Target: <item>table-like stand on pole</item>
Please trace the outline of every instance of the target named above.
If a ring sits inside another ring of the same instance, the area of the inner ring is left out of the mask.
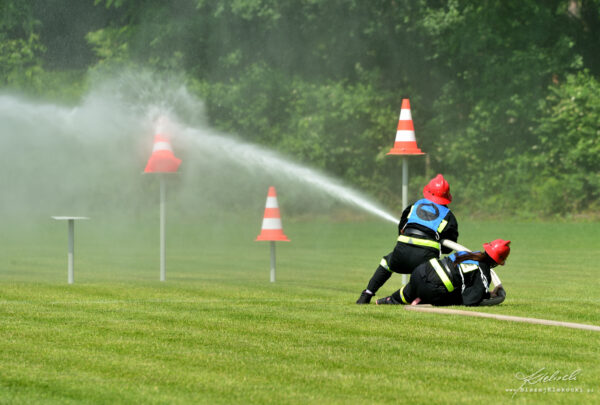
[[[53,216],[52,218],[56,220],[66,220],[68,225],[68,284],[74,284],[74,220],[86,220],[90,218],[86,217],[64,216]]]

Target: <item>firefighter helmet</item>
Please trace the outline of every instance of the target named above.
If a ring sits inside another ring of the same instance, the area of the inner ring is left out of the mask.
[[[442,205],[447,205],[452,201],[452,197],[450,193],[450,188],[448,183],[441,174],[439,174],[434,178],[424,187],[423,192],[424,197],[429,200],[435,203]]]
[[[485,251],[494,261],[500,265],[504,265],[506,260],[510,253],[510,241],[506,241],[501,239],[497,239],[491,242],[487,243],[483,245]]]

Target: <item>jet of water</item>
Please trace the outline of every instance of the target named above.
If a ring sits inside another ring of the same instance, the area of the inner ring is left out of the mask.
[[[330,201],[339,201],[391,222],[398,223],[398,219],[362,193],[319,171],[296,162],[267,148],[242,141],[230,135],[211,130],[205,123],[202,101],[188,92],[185,86],[174,80],[162,80],[155,75],[136,72],[100,82],[74,107],[34,102],[12,95],[0,94],[0,145],[5,152],[0,183],[5,195],[0,211],[11,215],[16,212],[58,215],[66,212],[89,215],[95,212],[111,212],[116,208],[122,211],[143,209],[150,206],[140,175],[150,153],[156,131],[170,130],[174,144],[175,154],[182,153],[188,172],[182,176],[187,199],[181,198],[180,203],[190,208],[198,204],[198,189],[189,185],[194,182],[205,189],[201,199],[211,198],[220,205],[229,197],[247,200],[248,193],[240,192],[223,196],[207,193],[210,180],[206,174],[221,172],[220,181],[262,182],[274,175],[305,186],[308,195],[316,190]],[[167,116],[173,125],[166,124],[161,116]],[[158,124],[153,135],[152,124]],[[233,170],[241,166],[244,170]],[[193,170],[201,168],[208,171]]]
[[[183,129],[180,136],[208,153],[231,161],[253,170],[259,168],[268,173],[277,173],[290,179],[303,183],[347,204],[350,204],[378,217],[397,224],[399,220],[374,202],[352,188],[342,184],[337,180],[314,169],[296,163],[268,149],[241,141],[209,130],[188,127]]]

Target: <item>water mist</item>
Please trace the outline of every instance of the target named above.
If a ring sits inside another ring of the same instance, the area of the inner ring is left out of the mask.
[[[11,95],[0,95],[0,129],[3,133],[0,144],[5,154],[1,184],[5,196],[1,214],[92,215],[98,212],[107,213],[116,210],[134,210],[152,206],[142,192],[141,172],[151,151],[156,122],[161,115],[169,118],[168,130],[177,156],[182,158],[180,185],[173,193],[180,191],[183,196],[179,203],[191,207],[208,198],[219,205],[229,198],[256,200],[258,207],[263,203],[266,187],[254,190],[249,197],[252,188],[237,187],[241,184],[274,182],[298,189],[304,194],[315,194],[356,208],[387,221],[398,223],[397,219],[368,197],[326,174],[303,165],[264,147],[251,144],[229,135],[211,129],[205,124],[202,102],[191,95],[181,84],[159,79],[151,74],[126,75],[101,82],[75,107],[36,103]],[[209,187],[211,178],[217,178],[221,186],[227,188],[230,181],[234,192],[226,193],[204,192],[203,187]]]

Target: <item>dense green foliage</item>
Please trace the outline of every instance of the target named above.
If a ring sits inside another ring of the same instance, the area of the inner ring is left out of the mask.
[[[207,228],[206,221],[170,221],[166,283],[159,283],[157,222],[143,221],[127,228],[115,220],[93,219],[76,225],[75,285],[66,285],[66,225],[48,220],[30,228],[6,223],[0,236],[2,279],[0,286],[0,404],[92,403],[97,404],[312,404],[397,403],[402,397],[419,404],[525,403],[530,404],[598,404],[600,369],[597,353],[600,337],[598,332],[457,316],[414,313],[395,306],[358,306],[353,303],[391,242],[396,231],[393,225],[380,222],[360,223],[285,222],[285,229],[292,243],[277,243],[277,281],[269,284],[269,245],[253,242],[260,224],[229,219],[217,231]],[[474,247],[494,236],[511,237],[514,249],[505,266],[497,270],[509,294],[501,306],[474,309],[478,311],[600,325],[600,280],[597,275],[595,250],[600,231],[597,224],[463,222],[464,244]],[[582,389],[576,392],[527,392],[512,394],[523,382],[516,378],[517,372],[528,375],[543,368],[551,375],[557,370],[562,375],[581,370],[575,381],[540,382],[525,388]],[[379,293],[382,297],[399,287],[400,275],[394,275]],[[242,260],[231,261],[231,245]]]
[[[401,98],[409,96],[419,145],[430,157],[413,159],[411,180],[416,187],[437,171],[447,175],[460,206],[489,215],[497,211],[537,216],[589,213],[600,210],[600,167],[598,160],[600,144],[600,0],[417,1],[409,0],[300,0],[289,2],[270,0],[180,0],[165,2],[157,0],[102,0],[74,2],[65,0],[1,0],[0,84],[36,94],[70,100],[85,89],[85,72],[144,67],[161,72],[183,74],[190,88],[205,99],[211,125],[276,149],[345,179],[392,205],[399,200],[400,159],[384,155],[393,143]]]

